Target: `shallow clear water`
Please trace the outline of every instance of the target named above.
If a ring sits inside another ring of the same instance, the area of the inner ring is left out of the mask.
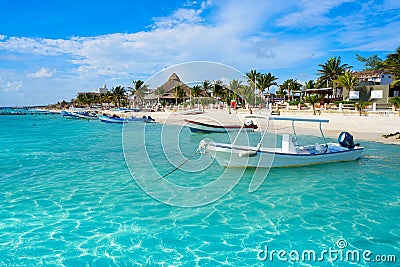
[[[167,159],[180,163],[182,158],[173,158],[173,153],[162,154],[161,143],[175,139],[176,126],[146,125],[146,150],[154,166],[148,166],[142,157],[127,158],[128,166],[125,161],[122,144],[122,126],[94,121],[72,120],[50,115],[21,116],[0,116],[0,265],[23,266],[105,266],[158,265],[167,266],[196,265],[205,266],[296,265],[313,266],[380,265],[363,261],[349,262],[344,260],[284,261],[274,257],[261,262],[266,245],[269,253],[273,250],[297,251],[314,250],[319,255],[325,249],[372,251],[372,260],[377,255],[397,255],[397,265],[400,260],[400,225],[398,220],[400,213],[400,147],[369,142],[361,142],[365,149],[364,157],[358,161],[297,168],[273,169],[257,192],[249,193],[248,188],[254,170],[246,170],[236,186],[229,192],[216,201],[199,207],[185,208],[168,205],[154,199],[142,190],[131,174],[140,176],[152,169],[163,175],[174,169]],[[190,163],[165,178],[169,181],[184,186],[198,186],[207,184],[226,171],[214,162],[197,156],[192,159],[209,165],[202,171],[192,171]],[[185,128],[179,132],[179,145],[186,157],[194,153],[201,138],[208,137],[221,141],[230,139],[224,135],[193,135]],[[140,138],[143,125],[131,125],[123,131],[131,145],[139,149],[145,143]],[[341,239],[347,242],[346,248],[339,249],[336,242]],[[236,173],[241,176],[241,170],[231,170],[232,180]],[[156,190],[158,180],[152,177]],[[158,141],[156,136],[163,136],[163,142]]]

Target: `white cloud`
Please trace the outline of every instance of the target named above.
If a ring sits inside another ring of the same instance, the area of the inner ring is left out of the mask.
[[[23,82],[21,81],[8,81],[2,86],[4,86],[3,89],[4,92],[16,92],[23,86]]]
[[[49,78],[53,77],[54,71],[47,68],[42,67],[41,69],[33,73],[28,74],[27,77],[28,78]]]
[[[343,4],[344,3],[353,2],[356,0],[334,0],[336,1],[328,0],[302,0],[295,3],[295,5],[299,11],[291,13],[285,16],[278,20],[277,25],[281,27],[305,28],[317,26],[326,26],[330,24],[332,20],[327,14],[333,9]]]
[[[0,34],[0,41],[6,39],[7,37],[7,36]]]
[[[154,18],[155,24],[153,28],[171,28],[184,24],[193,24],[198,23],[202,21],[202,19],[200,15],[201,14],[201,10],[188,9],[184,9],[182,8],[177,10],[171,15],[173,16]]]
[[[44,80],[35,80],[38,87],[42,85],[44,81],[49,82],[48,87],[57,88],[49,83],[66,76],[69,78],[67,87],[79,90],[91,90],[106,83],[121,83],[113,85],[130,85],[131,81],[139,78],[144,80],[159,70],[172,65],[190,61],[210,61],[223,63],[244,71],[254,68],[260,71],[268,71],[279,77],[281,69],[299,69],[303,72],[309,71],[312,76],[315,72],[310,66],[317,68],[320,58],[333,51],[356,49],[363,51],[387,50],[400,44],[400,23],[397,16],[387,16],[377,11],[382,5],[371,1],[362,8],[362,1],[357,1],[358,10],[352,10],[332,15],[345,4],[354,0],[319,0],[305,1],[287,0],[283,2],[249,0],[245,2],[237,0],[221,0],[214,3],[188,1],[184,8],[177,9],[168,16],[154,19],[154,24],[146,30],[133,33],[117,33],[99,36],[56,39],[0,36],[0,57],[5,59],[18,56],[20,65],[24,58],[33,55],[40,59],[39,66],[53,66],[47,62],[43,64],[43,58],[55,61],[66,70],[60,70],[57,66],[58,77],[53,77],[55,70],[44,68],[32,70],[25,78],[53,78]],[[396,0],[386,0],[389,7],[396,7]],[[305,31],[297,30],[301,28],[312,27],[319,25],[326,25]],[[66,84],[64,80],[58,80],[57,89]],[[18,78],[7,78],[7,80],[18,80]]]
[[[195,1],[187,1],[184,5],[185,8],[180,8],[174,11],[171,15],[163,17],[159,17],[153,18],[154,22],[152,26],[153,29],[168,29],[173,28],[177,26],[185,24],[190,25],[197,24],[203,22],[201,15],[204,10],[211,5],[211,1],[210,0],[206,1],[199,2]],[[199,4],[200,7],[196,9]]]

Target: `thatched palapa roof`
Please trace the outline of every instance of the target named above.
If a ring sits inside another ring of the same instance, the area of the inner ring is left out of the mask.
[[[164,89],[165,92],[163,96],[161,97],[164,99],[173,99],[175,98],[174,91],[175,88],[178,84],[185,92],[187,97],[189,97],[191,88],[181,81],[177,74],[175,73],[173,73],[165,83],[160,86],[160,87]],[[202,92],[201,95],[202,96],[206,97],[208,96],[206,92]]]
[[[175,98],[174,91],[174,90],[177,85],[181,86],[179,87],[184,90],[187,96],[189,96],[190,92],[190,88],[180,80],[176,73],[173,73],[165,83],[159,87],[160,89],[160,87],[164,89],[164,95],[161,97],[164,98],[171,98],[169,99]]]

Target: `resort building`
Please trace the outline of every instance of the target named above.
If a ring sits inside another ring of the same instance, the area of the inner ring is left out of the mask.
[[[391,87],[394,77],[394,75],[387,72],[383,70],[366,70],[368,71],[355,72],[354,75],[359,79],[359,84],[354,89],[349,92],[346,88],[343,88],[343,99],[348,100],[363,101],[367,101],[378,104],[383,105],[389,105],[389,98],[391,97],[400,96],[400,87],[398,86]]]
[[[400,88],[399,86],[391,88],[390,89],[390,85],[386,84],[387,85],[378,85],[362,86],[358,86],[349,92],[345,87],[343,90],[343,98],[345,99],[359,101],[357,100],[364,101],[375,102],[378,104],[388,104],[389,97],[395,97],[400,95]]]
[[[180,103],[184,102],[184,101],[192,98],[191,87],[182,82],[176,73],[172,73],[166,82],[153,91],[144,98],[148,104],[155,104],[158,102],[166,101],[167,104],[171,104]],[[208,97],[208,94],[202,90],[200,97]],[[157,90],[164,93],[161,95],[157,95]],[[179,90],[179,92],[176,91]]]
[[[367,70],[365,71],[356,72],[355,71],[354,76],[358,78],[360,85],[390,85],[393,81],[393,79],[394,75],[387,72],[383,70]]]
[[[97,93],[101,94],[104,93],[108,92],[108,89],[105,84],[103,87],[97,89]]]

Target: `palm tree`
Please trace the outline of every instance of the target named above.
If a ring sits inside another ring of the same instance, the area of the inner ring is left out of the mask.
[[[314,80],[310,80],[306,82],[304,86],[305,89],[314,89],[316,86],[316,84]]]
[[[354,73],[350,71],[346,71],[343,75],[339,76],[337,80],[336,79],[337,84],[347,89],[348,90],[348,94],[358,83],[358,79],[352,74]]]
[[[224,101],[225,101],[228,108],[228,114],[231,114],[231,101],[234,94],[228,87],[220,85],[221,87],[220,95]]]
[[[120,106],[121,102],[122,99],[126,98],[126,91],[124,87],[120,86],[115,86],[117,87],[112,87],[111,92],[113,93],[115,101],[118,107]]]
[[[280,88],[285,89],[288,93],[288,101],[290,96],[291,96],[292,100],[294,99],[294,95],[293,92],[296,91],[300,90],[302,85],[296,80],[292,79],[288,79],[283,82],[283,83],[280,87]]]
[[[174,96],[176,101],[175,105],[176,103],[176,106],[178,106],[178,102],[180,87],[180,85],[176,85],[174,88]]]
[[[319,103],[324,99],[324,95],[316,94],[311,94],[313,95],[306,96],[305,99],[306,102],[311,104],[312,106],[313,111],[313,115],[316,115],[315,106],[315,104]]]
[[[203,91],[203,88],[199,85],[195,85],[194,87],[193,85],[192,92],[193,97],[199,97]]]
[[[400,117],[400,97],[398,96],[399,97],[394,97],[389,99],[389,103],[390,103],[398,110],[399,114]]]
[[[128,87],[129,92],[133,95],[143,104],[144,98],[146,93],[148,89],[148,85],[144,85],[144,81],[140,80],[133,80],[134,87]]]
[[[246,73],[246,77],[248,78],[248,83],[250,86],[250,88],[253,87],[254,93],[255,95],[256,83],[257,77],[261,74],[255,70],[250,70],[250,72]],[[256,99],[254,99],[255,101],[256,103]],[[255,103],[254,103],[255,105],[257,104]]]
[[[88,100],[86,100],[89,107],[89,108],[92,107],[93,104],[97,102],[96,96],[92,93],[86,93],[86,99]]]
[[[179,84],[174,87],[174,94],[176,101],[176,106],[178,103],[178,99],[182,98],[183,99],[186,95],[186,93],[184,89],[180,87],[180,85]]]
[[[369,101],[360,101],[356,103],[356,107],[359,112],[360,117],[362,114],[363,112],[364,114],[364,110],[366,107],[367,106],[371,104]]]
[[[86,93],[79,93],[76,98],[75,101],[76,102],[83,106],[84,105],[88,104],[87,103]]]
[[[205,106],[212,103],[213,102],[212,98],[208,97],[201,97],[198,99],[202,107],[202,110],[203,114],[205,110]]]
[[[242,81],[241,81],[234,79],[231,81],[230,82],[229,87],[231,91],[232,91],[240,95],[239,91],[242,86]]]
[[[278,87],[280,88],[276,91],[276,95],[280,97],[284,97],[283,98],[285,101],[286,90],[282,87]]]
[[[196,85],[194,86],[193,86],[192,90],[192,94],[195,99],[196,97],[198,101],[198,98],[201,94],[203,90],[201,86],[200,85]],[[198,105],[199,107],[199,102]]]
[[[317,71],[320,76],[319,80],[322,82],[325,82],[327,87],[331,86],[333,92],[334,86],[333,81],[337,79],[338,79],[339,76],[344,74],[347,70],[351,69],[352,67],[347,64],[343,64],[342,65],[340,56],[338,57],[329,58],[327,62],[323,64],[318,65],[322,68]]]
[[[252,111],[250,103],[254,103],[255,99],[255,97],[254,90],[248,85],[244,85],[240,87],[239,86],[238,92],[241,98],[245,101],[246,107],[248,107],[250,112],[251,115],[252,113]]]
[[[276,80],[279,78],[277,78],[270,73],[266,73],[268,74],[262,74],[258,76],[257,81],[257,85],[260,90],[260,96],[262,92],[263,94],[264,92],[264,90],[267,89],[267,92],[268,98],[267,102],[269,102],[269,90],[272,85],[277,85]]]
[[[230,80],[229,88],[233,94],[233,98],[237,100],[238,96],[240,96],[240,89],[242,86],[242,81],[241,81],[234,79],[231,82]]]
[[[211,90],[212,89],[212,85],[211,84],[208,80],[204,80],[202,84],[202,87],[205,92],[208,93],[210,89]]]
[[[154,92],[154,93],[158,98],[157,102],[160,103],[160,97],[162,97],[165,93],[166,91],[164,87],[158,87]]]
[[[101,103],[106,103],[110,104],[113,100],[113,96],[112,92],[108,91],[104,93],[103,92],[100,96],[100,99]]]
[[[391,54],[388,54],[386,60],[384,61],[384,65],[385,69],[391,73],[395,76],[395,80],[393,81],[392,86],[396,85],[396,84],[400,83],[400,47],[398,47],[395,53]]]
[[[218,97],[222,97],[223,96],[223,92],[224,88],[223,83],[221,80],[216,80],[215,82],[214,80],[213,87],[213,96],[217,98],[218,100]]]
[[[248,77],[248,81],[249,85],[253,85],[254,90],[255,89],[255,85],[257,78],[260,74],[260,73],[255,70],[251,70],[247,73],[246,74],[247,79]]]

